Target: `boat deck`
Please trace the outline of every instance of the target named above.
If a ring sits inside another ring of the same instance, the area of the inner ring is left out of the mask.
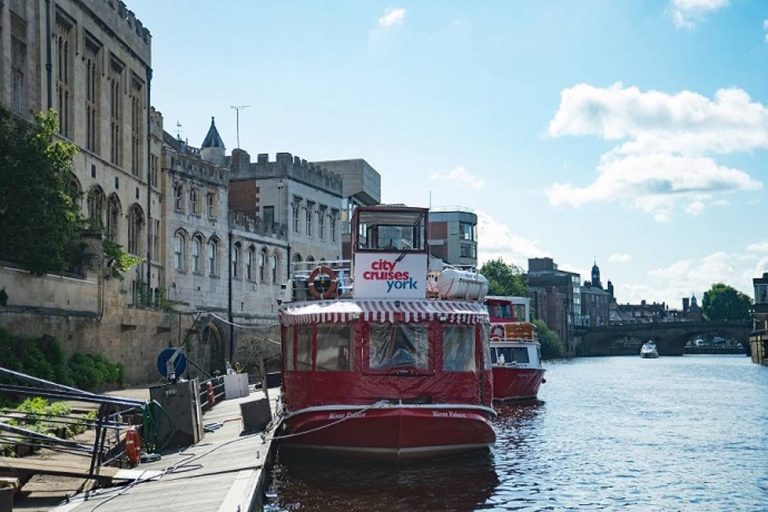
[[[261,433],[242,435],[242,420],[240,404],[247,401],[263,398],[263,391],[254,391],[247,397],[223,401],[206,413],[203,420],[205,425],[220,423],[221,427],[214,431],[206,433],[201,442],[182,451],[165,455],[160,461],[138,465],[133,471],[144,474],[126,485],[101,489],[78,495],[53,510],[57,512],[115,511],[154,512],[158,510],[195,512],[259,510],[266,477],[266,468],[271,448],[270,432],[263,433],[268,439],[263,439]],[[270,389],[270,403],[274,418],[276,401],[280,389]]]

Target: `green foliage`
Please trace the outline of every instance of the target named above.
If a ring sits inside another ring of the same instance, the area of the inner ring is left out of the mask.
[[[121,245],[107,239],[103,241],[103,247],[105,258],[111,269],[110,277],[115,277],[121,280],[124,278],[124,274],[130,269],[139,265],[144,261],[144,259],[130,254],[123,251]]]
[[[36,274],[69,270],[82,252],[78,239],[83,223],[77,203],[78,198],[68,185],[72,175],[72,160],[78,149],[73,144],[55,139],[54,135],[58,125],[58,116],[54,110],[36,115],[36,125],[27,124],[0,106],[0,241],[0,259],[16,262]]]
[[[69,364],[73,379],[76,387],[84,389],[92,389],[110,383],[114,383],[120,386],[123,384],[123,371],[122,366],[111,362],[102,356],[97,354],[75,353],[70,360]]]
[[[522,270],[514,264],[507,264],[501,258],[488,261],[477,271],[488,279],[489,283],[489,295],[512,296],[527,296],[527,286],[522,277]]]
[[[46,434],[54,432],[58,434],[62,437],[71,437],[86,430],[87,427],[85,423],[67,424],[58,423],[50,420],[71,415],[72,411],[70,406],[64,402],[53,402],[49,403],[45,398],[39,397],[31,397],[22,402],[15,410],[26,415],[24,420],[12,420],[11,424],[15,424],[27,429]],[[82,417],[85,420],[91,420],[95,418],[95,412],[91,412]]]
[[[533,322],[537,330],[539,342],[541,346],[541,355],[543,360],[559,358],[563,357],[564,353],[564,348],[562,342],[556,332],[550,329],[543,320],[537,319],[533,321]]]
[[[752,302],[752,298],[728,285],[721,283],[716,283],[707,291],[704,294],[702,302],[702,308],[705,315],[711,320],[747,320],[751,318]]]
[[[68,359],[58,340],[47,335],[39,339],[29,339],[13,336],[0,327],[0,366],[66,385],[88,390],[109,385],[123,385],[123,370],[120,364],[113,363],[102,356],[95,354],[75,353]]]

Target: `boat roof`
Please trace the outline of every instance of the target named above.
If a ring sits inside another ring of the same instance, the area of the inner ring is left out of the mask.
[[[371,322],[399,322],[414,323],[438,320],[448,323],[461,323],[465,324],[488,323],[489,316],[483,303],[437,300],[356,300],[331,300],[284,304],[280,309],[281,324],[288,325],[319,323],[347,323],[359,319]]]

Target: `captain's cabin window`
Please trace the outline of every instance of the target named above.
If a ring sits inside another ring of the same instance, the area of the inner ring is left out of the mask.
[[[404,251],[422,251],[425,246],[425,214],[421,212],[411,212],[359,211],[358,225],[357,248],[362,250],[389,251],[397,252]]]
[[[521,347],[499,347],[497,348],[492,348],[491,352],[492,362],[495,364],[509,364],[511,363],[526,364],[530,362],[527,348]]]
[[[316,370],[321,371],[349,371],[354,369],[354,362],[353,358],[354,352],[353,327],[349,325],[337,324],[331,325],[317,325],[317,335]]]

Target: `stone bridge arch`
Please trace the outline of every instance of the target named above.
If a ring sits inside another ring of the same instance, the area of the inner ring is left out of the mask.
[[[699,322],[668,322],[607,326],[580,329],[576,331],[576,354],[580,356],[638,355],[641,344],[650,339],[656,342],[660,355],[682,355],[685,343],[698,336],[717,335],[738,340],[746,347],[752,326],[751,321],[727,321],[713,322],[701,321]]]

